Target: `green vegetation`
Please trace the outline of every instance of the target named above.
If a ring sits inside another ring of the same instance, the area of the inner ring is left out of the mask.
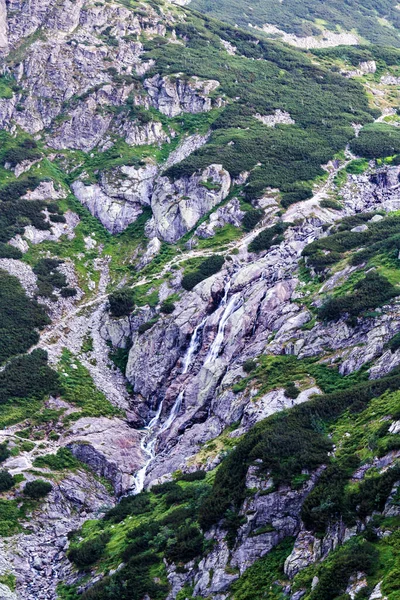
[[[40,499],[49,494],[52,489],[52,485],[48,482],[38,479],[33,481],[28,482],[24,487],[23,491],[24,495],[36,500]]]
[[[373,545],[363,540],[355,539],[350,541],[347,545],[340,549],[330,558],[330,562],[321,569],[318,583],[309,596],[309,600],[333,600],[345,592],[350,576],[359,572],[367,573],[365,575],[372,575],[377,569],[378,552]]]
[[[317,23],[323,23],[326,28],[332,31],[355,31],[368,41],[379,44],[400,47],[400,42],[397,30],[400,25],[400,19],[396,6],[395,0],[376,0],[360,3],[355,0],[351,0],[345,4],[338,0],[334,0],[327,5],[323,5],[315,0],[309,0],[303,3],[296,0],[289,0],[282,4],[277,4],[271,0],[219,0],[215,3],[211,0],[193,0],[191,6],[201,12],[246,29],[250,24],[261,28],[266,24],[272,24],[284,31],[301,37],[321,34],[321,28]],[[380,22],[379,17],[385,17],[387,23]],[[340,48],[339,52],[346,52]]]
[[[375,308],[383,304],[399,294],[399,290],[397,289],[384,277],[375,272],[369,272],[365,277],[354,286],[354,292],[347,295],[329,299],[318,310],[318,317],[324,320],[336,320],[345,313],[355,318],[368,309]]]
[[[10,455],[11,454],[10,451],[8,447],[8,443],[6,442],[4,442],[0,444],[0,463],[5,461]]]
[[[170,168],[166,173],[172,178],[178,178],[203,169],[215,161],[215,157],[234,177],[245,171],[250,171],[250,176],[244,187],[245,198],[251,200],[262,195],[266,187],[278,188],[284,193],[283,202],[287,206],[292,202],[304,199],[311,194],[310,181],[326,173],[320,168],[353,138],[352,122],[368,123],[373,120],[374,111],[369,108],[365,94],[359,84],[315,65],[303,53],[269,41],[259,40],[248,33],[190,13],[187,23],[180,23],[176,28],[177,37],[185,40],[185,53],[177,44],[167,44],[160,36],[146,42],[147,58],[156,60],[156,67],[150,73],[172,74],[183,73],[183,77],[198,77],[217,80],[221,83],[215,94],[238,99],[226,105],[211,125],[212,133],[208,143],[181,162]],[[266,126],[255,118],[256,114],[269,115],[277,109],[286,110],[295,121],[295,125]],[[221,50],[220,38],[234,44],[239,49],[234,57]]]
[[[57,298],[53,295],[55,287],[60,290],[67,288],[67,280],[65,275],[58,270],[58,268],[62,262],[56,259],[47,258],[43,258],[34,266],[33,271],[37,276],[38,295],[48,297],[54,300]]]
[[[319,275],[324,274],[325,270],[345,258],[348,252],[362,248],[362,250],[351,255],[350,260],[351,265],[359,265],[381,254],[385,254],[391,258],[398,257],[397,246],[399,239],[399,233],[400,216],[395,213],[375,222],[370,221],[375,215],[370,213],[361,213],[353,216],[344,218],[331,232],[329,236],[317,240],[306,246],[302,253],[306,260],[307,266],[312,267]],[[367,230],[355,232],[350,229],[367,224]]]
[[[182,280],[182,287],[187,290],[191,290],[199,283],[205,279],[218,272],[222,267],[224,263],[224,256],[215,255],[206,259],[198,266],[196,270],[185,274]]]
[[[260,232],[249,245],[249,252],[258,252],[267,250],[273,245],[277,245],[281,243],[284,239],[283,235],[288,226],[286,223],[280,222],[275,225]]]
[[[48,468],[56,471],[67,469],[74,469],[80,466],[82,464],[72,455],[71,451],[66,448],[59,448],[56,454],[51,454],[44,456],[40,456],[34,459],[33,466],[36,467]]]
[[[196,522],[195,516],[202,498],[209,488],[203,476],[193,477],[193,481],[170,482],[156,486],[149,492],[122,498],[119,504],[108,512],[102,521],[86,523],[82,530],[72,535],[68,556],[78,567],[84,569],[96,563],[100,569],[109,569],[113,565],[118,566],[123,560],[124,566],[113,575],[106,577],[80,596],[84,600],[113,600],[118,597],[127,600],[141,600],[146,593],[156,600],[164,600],[169,588],[163,560],[174,561],[179,565],[193,558],[200,558],[206,547],[206,542]],[[78,599],[73,587],[65,590],[65,598]]]
[[[8,491],[10,489],[14,486],[15,482],[14,478],[9,472],[5,470],[1,470],[0,473],[0,492]]]
[[[76,419],[82,416],[90,416],[94,417],[101,416],[114,416],[120,414],[119,410],[114,407],[106,398],[104,394],[97,389],[88,371],[74,356],[70,351],[64,349],[59,365],[62,374],[61,381],[62,391],[61,389],[62,396],[66,401],[81,408],[80,412],[74,413],[69,417]]]
[[[362,129],[358,137],[353,140],[350,145],[351,150],[357,155],[368,159],[391,156],[400,152],[400,132],[398,128],[382,123],[375,123],[366,126]]]
[[[99,559],[104,551],[107,544],[111,537],[108,532],[99,535],[92,539],[90,539],[79,546],[71,548],[68,553],[68,558],[77,565],[81,569],[91,565]]]
[[[271,600],[277,600],[281,597],[282,589],[277,582],[284,577],[284,573],[283,569],[285,560],[292,550],[293,546],[293,538],[287,538],[264,557],[258,560],[249,568],[245,572],[230,588],[230,597],[233,600],[258,600],[262,599]]]
[[[124,289],[119,289],[109,295],[109,299],[110,311],[112,315],[116,317],[120,317],[128,315],[133,311],[134,305],[132,290],[127,288],[122,288]]]
[[[351,388],[315,397],[305,404],[296,406],[289,411],[278,413],[256,424],[244,437],[223,462],[216,475],[212,491],[202,504],[199,514],[200,524],[206,529],[223,517],[230,510],[237,510],[246,495],[245,478],[249,464],[256,460],[261,460],[260,474],[270,473],[276,485],[283,483],[290,483],[295,476],[301,474],[304,470],[311,471],[327,461],[333,442],[325,435],[324,422],[337,418],[346,410],[355,414],[364,410],[371,399],[382,394],[387,390],[395,390],[400,384],[400,375],[394,375],[379,380],[362,383]]]
[[[242,225],[245,231],[250,231],[255,228],[264,215],[264,211],[260,209],[253,209],[246,211],[242,221]]]
[[[41,328],[50,323],[50,321],[43,307],[39,305],[36,301],[28,299],[18,279],[5,272],[0,270],[0,363],[14,355],[27,351],[30,347],[38,341],[39,337],[36,329]]]
[[[22,411],[29,410],[30,403],[36,408],[35,400],[41,400],[49,394],[57,394],[60,390],[60,385],[58,374],[47,365],[47,354],[44,350],[37,349],[30,354],[21,356],[10,361],[7,365],[4,370],[0,372],[0,423],[2,418],[7,415],[8,409],[15,410],[17,416],[19,406]]]
[[[10,536],[20,532],[22,529],[19,523],[20,518],[24,515],[24,511],[23,507],[19,507],[19,502],[15,500],[6,500],[0,499],[0,536]]]

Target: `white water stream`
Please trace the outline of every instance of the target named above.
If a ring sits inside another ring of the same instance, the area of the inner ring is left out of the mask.
[[[160,426],[160,421],[164,400],[162,400],[157,410],[156,414],[145,428],[146,432],[142,439],[140,444],[142,451],[147,458],[145,464],[136,474],[134,478],[135,494],[139,493],[143,490],[146,474],[149,466],[154,460],[156,456],[156,449],[158,437],[170,428],[180,412],[185,391],[184,388],[179,394],[176,399],[167,420]],[[214,362],[220,353],[223,342],[226,325],[229,318],[242,305],[243,301],[240,292],[233,295],[228,302],[228,297],[230,289],[230,281],[224,290],[224,294],[219,307],[225,307],[219,323],[217,334],[208,352],[204,365]],[[193,361],[193,358],[199,349],[199,334],[203,329],[209,317],[210,316],[206,316],[195,329],[192,335],[189,346],[183,358],[183,366],[182,375],[187,373]]]
[[[224,338],[225,330],[227,322],[233,313],[237,311],[243,303],[243,301],[240,291],[232,296],[227,303],[227,292],[221,304],[226,306],[220,320],[217,334],[210,348],[204,364],[209,364],[214,362],[219,356]]]
[[[164,401],[162,400],[157,410],[156,414],[145,428],[146,432],[141,441],[140,447],[147,458],[145,464],[136,474],[134,478],[135,494],[140,493],[143,489],[147,470],[149,466],[155,458],[156,454],[156,448],[158,436],[169,429],[178,415],[180,411],[184,394],[184,390],[182,390],[177,397],[168,417],[159,430],[160,419]],[[185,354],[183,361],[183,367],[182,374],[186,374],[191,366],[194,355],[198,349],[199,334],[208,319],[207,315],[195,329],[192,335],[189,346]]]

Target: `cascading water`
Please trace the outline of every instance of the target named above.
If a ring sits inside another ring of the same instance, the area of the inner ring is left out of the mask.
[[[154,460],[156,456],[156,447],[159,436],[170,428],[180,412],[184,395],[184,390],[182,390],[177,397],[169,415],[166,421],[160,426],[160,420],[164,401],[161,401],[156,414],[145,428],[146,432],[141,441],[141,448],[147,459],[144,466],[137,472],[134,479],[135,489],[135,493],[139,493],[143,490],[146,474],[149,466]],[[230,283],[228,281],[219,307],[225,307],[221,318],[219,324],[217,335],[210,348],[207,356],[204,365],[211,363],[218,357],[224,339],[224,335],[226,324],[231,315],[242,305],[243,301],[240,293],[234,294],[228,302],[228,297],[230,289]],[[193,361],[193,357],[199,351],[199,334],[203,329],[209,317],[207,315],[195,329],[192,335],[189,346],[183,358],[183,366],[182,375],[187,373]]]
[[[146,432],[141,441],[140,447],[147,458],[145,464],[136,474],[134,478],[135,494],[139,493],[143,490],[146,473],[149,466],[155,458],[156,454],[156,447],[158,436],[169,429],[178,415],[180,411],[184,394],[184,389],[179,394],[172,408],[169,416],[159,430],[158,429],[164,400],[162,400],[159,406],[156,414],[145,428]],[[191,366],[194,354],[198,351],[199,334],[203,328],[208,318],[207,315],[195,329],[192,335],[189,346],[185,354],[183,361],[183,367],[182,374],[186,374]]]
[[[221,317],[218,328],[217,334],[210,348],[204,364],[209,364],[213,362],[218,358],[224,338],[225,328],[228,320],[232,314],[238,310],[243,303],[243,300],[240,291],[232,296],[227,303],[227,294],[225,295],[221,304],[225,304],[225,309]]]

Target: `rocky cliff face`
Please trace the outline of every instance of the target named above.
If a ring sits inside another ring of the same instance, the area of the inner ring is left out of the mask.
[[[393,163],[359,162],[346,147],[343,158],[327,163],[312,191],[307,178],[284,191],[246,186],[266,165],[247,165],[251,153],[255,127],[263,127],[274,142],[299,125],[295,106],[265,106],[265,113],[247,114],[239,96],[226,97],[223,77],[188,75],[146,55],[150,48],[168,46],[192,56],[200,50],[190,38],[192,22],[181,8],[186,1],[137,3],[0,0],[0,48],[2,55],[0,114],[5,157],[0,173],[0,204],[16,195],[24,210],[2,235],[0,269],[17,278],[29,298],[45,304],[51,322],[40,331],[31,348],[45,350],[62,383],[50,398],[20,398],[16,393],[1,412],[0,440],[8,449],[2,465],[15,478],[12,487],[0,493],[0,596],[14,600],[108,598],[100,585],[117,585],[137,554],[126,554],[140,527],[163,523],[148,548],[162,561],[145,585],[165,585],[163,598],[242,598],[236,588],[253,568],[293,538],[276,579],[282,598],[316,600],[324,569],[343,546],[369,531],[381,541],[395,533],[394,521],[376,522],[398,517],[398,481],[389,479],[397,467],[399,423],[391,395],[397,388],[376,388],[378,406],[365,405],[352,430],[346,409],[332,419],[313,415],[312,439],[318,456],[320,434],[331,448],[322,461],[315,460],[287,480],[278,481],[255,454],[236,464],[245,483],[223,514],[200,533],[201,504],[230,455],[256,431],[272,418],[313,406],[319,396],[343,389],[356,396],[376,382],[392,380],[400,363],[399,335],[397,217],[400,167]],[[305,507],[336,459],[350,489],[387,475],[388,480],[373,496],[385,500],[364,513],[353,507],[353,521],[338,509],[322,532],[306,521]],[[354,304],[365,300],[359,286],[371,273],[385,278],[388,294],[375,302],[379,284],[367,291],[372,301],[355,315],[349,306],[333,319],[321,317],[320,307],[352,294]],[[231,58],[246,52],[249,65],[242,81],[253,82],[259,39],[242,49],[239,33],[234,46],[213,33],[217,60],[229,71]],[[40,477],[51,483],[50,495],[28,503],[23,486]],[[73,564],[66,554],[106,533],[100,545]],[[348,576],[345,591],[353,599],[369,575],[361,570]],[[386,582],[382,578],[365,598],[383,598]],[[201,551],[194,554],[187,539],[202,535]],[[168,553],[181,543],[192,560]],[[313,263],[307,248],[332,239],[318,250]],[[182,510],[196,531],[181,529]],[[102,517],[115,504],[126,515]],[[359,465],[344,463],[345,446]],[[233,153],[243,147],[243,165]],[[147,588],[138,600],[153,598]],[[170,536],[183,530],[184,541]],[[297,202],[305,188],[308,199]],[[356,261],[355,253],[371,252]]]

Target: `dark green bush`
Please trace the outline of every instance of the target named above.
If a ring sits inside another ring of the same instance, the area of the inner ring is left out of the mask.
[[[178,480],[181,481],[193,482],[194,481],[204,480],[206,477],[206,472],[201,470],[200,470],[189,473],[183,473],[179,476]]]
[[[9,449],[8,447],[8,443],[6,442],[4,442],[0,444],[0,463],[5,461],[11,454]]]
[[[5,272],[0,270],[0,363],[14,355],[22,353],[26,351],[34,344],[38,342],[38,337],[37,328],[41,329],[50,322],[44,308],[35,301],[28,298],[20,283],[16,277],[11,276]]]
[[[192,289],[199,283],[205,279],[218,272],[222,267],[224,263],[224,257],[219,255],[213,255],[202,262],[199,266],[195,272],[192,272],[185,275],[182,280],[182,287],[188,291]]]
[[[85,568],[95,563],[102,555],[111,536],[107,531],[97,536],[84,542],[78,546],[74,546],[69,549],[67,555],[70,561],[80,568]]]
[[[34,273],[37,275],[39,295],[53,298],[53,293],[55,288],[60,289],[67,287],[67,280],[65,275],[58,270],[58,267],[64,262],[59,260],[50,258],[44,258],[39,260],[33,269]]]
[[[133,496],[126,496],[121,499],[118,504],[107,512],[104,518],[105,520],[109,520],[115,523],[121,522],[123,520],[128,516],[140,515],[149,512],[150,508],[150,502],[148,493],[144,492]]]
[[[365,277],[355,285],[354,292],[348,295],[329,299],[318,311],[319,318],[325,320],[336,320],[346,312],[353,317],[357,317],[364,311],[368,309],[375,308],[395,297],[399,292],[386,278],[373,271],[368,273]]]
[[[289,226],[281,221],[275,225],[260,232],[249,245],[249,252],[258,252],[268,250],[272,245],[276,245],[281,243],[284,239],[283,234],[287,228]]]
[[[251,359],[247,359],[243,364],[243,369],[246,373],[250,373],[253,371],[257,368],[257,364],[255,360]]]
[[[288,382],[285,387],[285,394],[288,398],[292,399],[296,399],[299,395],[300,391],[296,386],[294,382]]]
[[[379,554],[375,547],[371,544],[365,541],[356,539],[350,541],[347,545],[337,551],[337,552],[326,565],[324,564],[318,572],[319,581],[309,596],[310,600],[333,600],[345,592],[351,575],[361,572],[371,575],[377,570],[379,562]]]
[[[0,492],[8,491],[8,490],[12,488],[15,483],[14,477],[7,471],[5,470],[1,470],[0,473]]]
[[[179,527],[176,537],[172,542],[168,544],[165,552],[167,560],[173,562],[177,562],[181,561],[186,563],[200,555],[203,550],[203,544],[204,538],[197,526],[189,524]]]
[[[116,291],[109,295],[109,301],[110,311],[112,315],[116,317],[120,317],[130,315],[134,308],[134,302],[132,294],[132,290],[125,288]]]
[[[32,161],[37,160],[41,158],[41,153],[35,149],[23,146],[18,146],[7,149],[3,154],[2,159],[5,163],[9,163],[13,167],[22,162],[27,160]]]
[[[171,300],[167,299],[163,301],[160,308],[160,311],[165,314],[169,314],[173,313],[175,309],[175,305]]]
[[[0,258],[2,258],[21,259],[23,255],[21,251],[17,248],[8,244],[2,243],[0,241]]]
[[[242,225],[245,231],[250,231],[255,228],[262,218],[265,212],[261,209],[252,209],[244,213],[245,214],[243,218]]]
[[[60,291],[61,296],[64,298],[68,298],[73,297],[77,295],[77,291],[76,288],[67,287],[63,287]]]
[[[23,490],[23,494],[33,499],[38,499],[42,498],[50,493],[52,489],[52,485],[48,482],[43,480],[38,479],[33,481],[26,483]]]
[[[386,124],[378,123],[368,125],[362,129],[359,136],[353,140],[350,145],[352,151],[357,155],[370,159],[374,158],[391,156],[400,152],[400,131],[396,128]]]

